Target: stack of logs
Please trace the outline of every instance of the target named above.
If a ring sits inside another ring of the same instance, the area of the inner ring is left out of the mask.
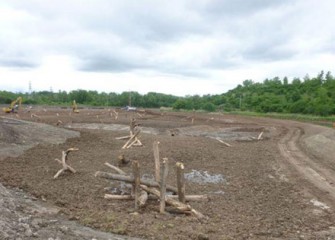
[[[160,199],[160,213],[164,213],[168,211],[176,213],[190,214],[200,219],[205,217],[204,215],[191,207],[186,201],[195,201],[208,200],[207,195],[185,195],[184,165],[180,162],[176,163],[177,187],[172,186],[167,184],[167,179],[169,170],[168,165],[168,159],[163,157],[162,166],[160,166],[158,143],[160,143],[156,141],[153,144],[155,163],[155,180],[140,179],[139,161],[132,161],[132,176],[128,175],[121,169],[108,163],[104,163],[107,166],[118,172],[118,174],[98,171],[95,175],[97,177],[132,183],[132,195],[119,195],[105,194],[105,199],[130,200],[135,200],[135,210],[136,210],[145,205],[148,199]],[[173,193],[175,195],[166,195],[167,190]],[[166,204],[170,205],[174,208],[166,208]]]
[[[141,130],[137,128],[138,124],[136,123],[136,119],[134,118],[132,118],[130,124],[130,134],[126,136],[118,137],[115,139],[119,140],[128,139],[128,141],[123,145],[122,149],[127,149],[133,146],[143,146],[143,145],[139,139],[139,135],[141,131]]]

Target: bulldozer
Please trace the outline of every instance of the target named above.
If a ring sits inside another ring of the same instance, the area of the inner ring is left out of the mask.
[[[6,113],[16,113],[18,111],[21,106],[22,101],[22,97],[18,97],[16,100],[12,101],[9,107],[5,108],[3,108],[3,111]]]
[[[75,100],[73,100],[72,107],[73,113],[79,113],[79,111]]]

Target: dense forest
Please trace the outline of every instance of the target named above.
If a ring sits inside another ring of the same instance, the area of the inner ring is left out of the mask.
[[[266,79],[261,83],[250,80],[243,81],[243,85],[239,85],[235,88],[225,93],[217,95],[199,95],[180,97],[159,93],[150,92],[146,94],[142,95],[136,92],[110,93],[81,90],[75,90],[68,93],[65,91],[60,91],[56,93],[50,91],[46,91],[27,93],[15,93],[4,91],[0,91],[0,104],[10,104],[12,100],[19,96],[23,96],[23,103],[30,104],[71,105],[72,100],[76,100],[79,105],[94,106],[109,106],[120,107],[129,105],[146,108],[171,107],[175,109],[217,111],[249,111],[267,113],[267,112],[292,113],[312,114],[316,115],[327,116],[335,114],[335,79],[329,71],[325,74],[322,70],[317,76],[310,78],[307,74],[303,79],[295,78],[289,83],[287,76],[282,79],[278,77],[271,79]]]

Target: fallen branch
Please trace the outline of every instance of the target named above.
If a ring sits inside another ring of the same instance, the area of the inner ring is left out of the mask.
[[[35,118],[39,120],[42,119],[40,117],[35,114],[31,114],[31,118]]]
[[[77,151],[80,149],[76,148],[70,148],[65,151],[62,151],[62,160],[56,159],[55,160],[61,164],[62,164],[62,169],[61,169],[55,174],[54,179],[55,179],[63,172],[67,170],[68,170],[74,173],[77,171],[71,167],[71,166],[66,163],[67,158],[69,153],[72,151]]]

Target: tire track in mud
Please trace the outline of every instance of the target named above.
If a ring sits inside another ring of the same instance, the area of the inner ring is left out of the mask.
[[[321,199],[326,199],[333,203],[332,205],[334,206],[335,200],[335,176],[333,172],[329,171],[326,166],[321,165],[321,164],[314,161],[300,150],[298,146],[298,143],[303,133],[301,129],[297,127],[289,127],[288,131],[284,137],[278,142],[278,147],[282,156],[283,156],[285,160],[285,164],[289,163],[288,164],[294,167],[294,168],[298,173],[300,178],[307,181],[310,184],[304,184],[303,188],[304,187],[313,192],[312,188],[315,187],[323,193],[325,193],[321,196],[316,196]],[[309,185],[312,184],[313,186]]]

